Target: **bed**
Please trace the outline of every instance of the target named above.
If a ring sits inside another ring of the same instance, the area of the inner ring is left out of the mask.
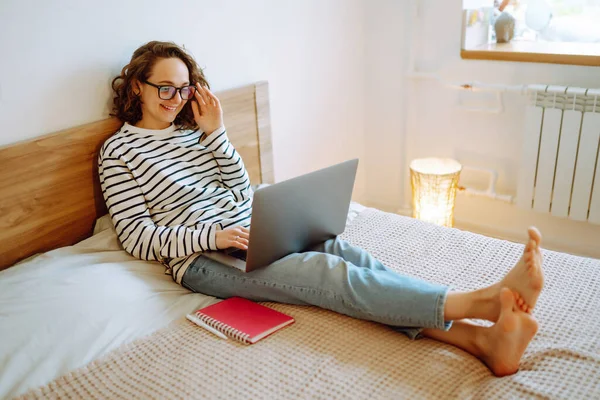
[[[119,121],[110,119],[0,148],[0,335],[0,398],[344,398],[600,398],[600,261],[544,250],[546,285],[534,314],[542,326],[524,356],[518,374],[496,379],[480,361],[456,348],[428,339],[413,341],[386,326],[354,319],[313,307],[263,303],[293,316],[297,323],[251,346],[222,340],[186,321],[185,314],[220,300],[189,291],[176,284],[160,264],[135,259],[122,250],[104,206],[95,169],[98,147],[119,127]],[[352,203],[342,238],[366,249],[396,271],[468,291],[499,280],[519,258],[524,246],[455,229],[444,228]],[[246,163],[253,185],[265,185],[274,182],[267,82],[260,82],[219,93],[230,138]]]

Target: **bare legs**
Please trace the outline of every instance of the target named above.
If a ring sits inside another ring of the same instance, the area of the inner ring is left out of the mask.
[[[529,239],[522,257],[509,273],[499,282],[491,286],[472,292],[449,292],[444,309],[446,321],[455,321],[449,331],[430,329],[422,330],[425,336],[459,347],[482,360],[496,376],[502,376],[514,373],[518,370],[520,360],[525,350],[537,331],[539,325],[530,314],[537,301],[543,285],[542,262],[540,247],[541,235],[537,229],[529,228]],[[481,327],[462,320],[467,318],[485,319],[496,323],[491,327]]]

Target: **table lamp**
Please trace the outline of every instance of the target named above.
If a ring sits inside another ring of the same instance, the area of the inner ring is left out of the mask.
[[[458,162],[452,159],[432,158],[414,159],[410,164],[410,169],[412,192],[413,217],[425,221],[439,225],[449,227],[453,227],[455,198],[458,187],[459,176],[463,166]]]

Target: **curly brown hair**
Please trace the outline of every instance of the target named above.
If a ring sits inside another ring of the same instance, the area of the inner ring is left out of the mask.
[[[110,115],[118,118],[133,125],[142,119],[141,101],[139,95],[135,93],[134,80],[143,82],[147,80],[156,62],[162,58],[178,58],[186,64],[190,75],[189,80],[191,84],[199,83],[204,86],[210,88],[202,70],[191,55],[186,52],[183,48],[171,42],[152,41],[141,46],[134,52],[130,61],[122,70],[120,75],[114,78],[112,82],[112,88],[115,93],[113,109]],[[198,129],[189,100],[175,119],[174,123],[184,129]]]

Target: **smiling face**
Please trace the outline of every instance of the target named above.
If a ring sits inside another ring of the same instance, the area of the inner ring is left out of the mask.
[[[159,97],[157,88],[143,82],[137,82],[140,95],[142,112],[142,119],[134,125],[138,127],[148,129],[164,129],[170,126],[184,106],[188,100],[182,100],[180,93],[178,91],[173,98],[169,100],[164,100]],[[174,86],[178,88],[189,85],[190,83],[189,71],[186,65],[181,59],[175,57],[173,58],[162,58],[157,60],[148,77],[147,82],[160,86]]]

